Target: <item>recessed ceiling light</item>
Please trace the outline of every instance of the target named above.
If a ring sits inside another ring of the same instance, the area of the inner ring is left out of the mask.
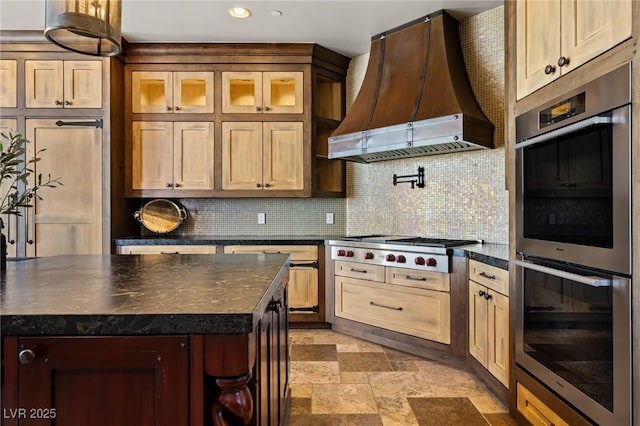
[[[249,9],[242,7],[234,7],[230,9],[229,8],[229,13],[232,17],[241,19],[249,17],[251,15],[251,11]]]
[[[283,14],[283,12],[279,10],[273,10],[270,12],[272,16],[277,17],[282,16]]]

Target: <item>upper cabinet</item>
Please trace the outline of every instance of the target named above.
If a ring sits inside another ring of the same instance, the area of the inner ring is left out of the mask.
[[[125,170],[125,194],[129,197],[173,197],[180,190],[179,197],[220,197],[231,198],[262,197],[344,197],[346,193],[345,161],[327,158],[328,137],[340,123],[345,113],[345,83],[349,58],[314,44],[254,44],[247,46],[232,44],[161,44],[128,45],[125,60],[125,106],[124,110]],[[176,129],[187,124],[212,124],[213,133],[210,138],[191,129],[181,137],[176,136]],[[178,176],[190,176],[203,185],[190,185]],[[190,143],[175,144],[190,134]]]
[[[11,108],[17,108],[17,60],[0,60],[0,107]]]
[[[133,131],[133,154],[132,158],[133,172],[133,189],[160,189],[180,191],[193,189],[202,190],[212,190],[214,175],[213,171],[214,155],[213,122],[166,122],[162,121],[150,122],[137,121],[132,123]]]
[[[294,71],[290,72],[243,72],[239,71],[227,72],[222,71],[222,113],[285,113],[298,114],[303,113],[303,72]]]
[[[222,127],[222,190],[264,190],[268,191],[287,190],[300,190],[304,189],[303,172],[303,122],[223,122]]]
[[[516,3],[517,73],[517,100],[524,97],[613,47],[631,36],[632,26],[631,0],[618,0],[606,2],[583,0],[570,1],[550,0],[521,0]]]
[[[25,60],[25,107],[30,108],[102,108],[102,61],[98,60]]]
[[[132,80],[132,113],[214,113],[214,73],[205,71],[201,72],[141,71],[134,71],[131,76]]]

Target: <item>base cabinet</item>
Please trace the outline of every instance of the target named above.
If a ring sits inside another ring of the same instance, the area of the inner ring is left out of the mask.
[[[523,385],[519,383],[517,385],[517,411],[533,426],[546,426],[550,425],[561,426],[568,426],[570,425],[554,412]]]
[[[469,260],[469,353],[485,368],[507,388],[509,387],[509,309],[508,286],[508,271],[497,268],[473,260]]]
[[[320,266],[318,246],[312,245],[229,245],[224,247],[224,254],[291,253],[290,274],[288,290],[289,322],[324,322],[324,303],[323,284],[319,279],[325,275]]]
[[[252,424],[273,426],[284,425],[287,406],[288,381],[289,377],[288,348],[287,289],[283,288],[281,292],[272,298],[260,322],[257,342],[258,354],[258,362],[256,366],[257,391],[255,411],[258,415]]]
[[[188,387],[189,349],[187,336],[155,336],[151,337],[19,337],[4,341],[3,367],[5,379],[3,385],[3,425],[106,425],[189,425],[188,417],[189,397],[185,391]],[[11,377],[16,379],[17,386],[10,386]],[[16,372],[10,369],[11,364],[15,364]],[[13,405],[7,398],[15,397]]]

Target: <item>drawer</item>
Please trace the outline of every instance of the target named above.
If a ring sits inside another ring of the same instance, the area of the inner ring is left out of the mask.
[[[228,245],[224,247],[224,254],[235,254],[276,253],[290,253],[291,257],[291,260],[318,260],[318,247],[314,245],[309,246],[305,245]]]
[[[509,295],[509,275],[508,271],[480,262],[473,260],[469,260],[469,279],[485,286],[490,289],[507,296]]]
[[[335,264],[335,275],[357,278],[367,280],[385,282],[385,270],[384,266],[376,265],[372,265],[352,262],[336,261]]]
[[[449,274],[427,271],[415,271],[401,268],[387,267],[386,272],[386,282],[388,283],[412,287],[432,290],[450,292],[450,279]]]
[[[569,424],[563,420],[554,412],[525,387],[521,384],[517,382],[517,410],[534,426],[545,426],[549,425],[562,426],[569,426]]]
[[[448,293],[373,282],[345,277],[335,276],[335,315],[344,318],[430,340],[446,344],[450,344],[450,298]]]
[[[216,245],[129,245],[127,246],[117,246],[117,254],[216,254]]]

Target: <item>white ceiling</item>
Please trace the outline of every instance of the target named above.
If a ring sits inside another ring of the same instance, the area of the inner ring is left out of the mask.
[[[370,1],[360,0],[350,1],[328,0],[249,1],[197,0],[122,0],[122,34],[130,42],[313,42],[351,57],[368,52],[372,36],[438,10],[446,9],[456,18],[461,19],[504,4],[502,0],[412,0]],[[45,0],[0,0],[0,30],[44,30]],[[231,18],[226,11],[233,6],[245,6],[253,12],[249,18],[242,20]],[[283,11],[283,15],[279,17],[272,16],[271,10]]]

